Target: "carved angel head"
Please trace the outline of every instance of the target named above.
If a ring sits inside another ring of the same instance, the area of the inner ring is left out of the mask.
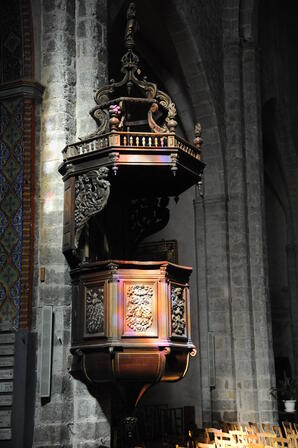
[[[98,173],[98,177],[103,178],[107,178],[109,173],[109,169],[106,167],[101,167],[100,169],[99,167]]]

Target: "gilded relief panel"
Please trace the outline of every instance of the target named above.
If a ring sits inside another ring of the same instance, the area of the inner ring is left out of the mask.
[[[140,336],[157,337],[157,290],[156,283],[150,282],[143,282],[141,281],[137,283],[124,282],[124,329],[123,336]]]

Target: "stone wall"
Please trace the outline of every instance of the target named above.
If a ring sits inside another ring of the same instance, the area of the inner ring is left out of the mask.
[[[42,106],[38,119],[41,123],[40,140],[38,144],[36,195],[36,244],[35,289],[33,308],[34,323],[33,330],[38,337],[36,402],[34,438],[34,447],[59,446],[70,447],[109,445],[110,431],[108,417],[104,413],[101,406],[89,393],[84,385],[73,379],[70,373],[72,356],[69,351],[70,346],[71,304],[71,289],[68,268],[62,252],[63,196],[63,183],[58,171],[58,167],[62,160],[61,151],[65,145],[91,130],[92,119],[88,117],[87,110],[92,107],[92,98],[93,90],[106,77],[105,66],[105,16],[106,6],[104,1],[100,2],[93,1],[45,0],[35,17],[36,43],[41,45],[35,50],[40,57],[37,62],[41,82],[45,87]],[[40,359],[41,339],[41,313],[43,305],[52,305],[54,318],[53,339],[53,361],[50,399],[41,401],[39,394]],[[45,281],[41,283],[39,273],[40,267],[45,267]],[[33,2],[33,11],[41,6],[39,2]],[[105,396],[105,410],[110,397]]]

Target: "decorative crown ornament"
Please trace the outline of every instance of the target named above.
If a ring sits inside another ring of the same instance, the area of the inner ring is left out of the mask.
[[[111,80],[109,84],[97,90],[94,97],[97,104],[90,112],[91,115],[96,121],[98,128],[94,135],[99,135],[111,130],[111,126],[109,127],[109,118],[108,110],[111,111],[110,107],[118,106],[121,112],[122,118],[113,129],[123,130],[130,129],[139,125],[147,125],[148,129],[156,133],[161,132],[174,132],[177,125],[176,116],[177,114],[175,105],[168,94],[158,89],[156,84],[148,81],[145,76],[142,80],[138,78],[139,68],[139,57],[134,53],[135,41],[135,34],[138,29],[138,25],[136,21],[136,10],[135,5],[132,1],[129,5],[127,13],[127,23],[124,41],[127,51],[123,56],[121,60],[121,71],[124,75],[122,79],[118,82]],[[144,106],[147,110],[147,122],[131,122],[131,114],[135,112],[133,107],[137,104]],[[155,120],[157,114],[162,115],[158,119],[163,123],[157,124]]]

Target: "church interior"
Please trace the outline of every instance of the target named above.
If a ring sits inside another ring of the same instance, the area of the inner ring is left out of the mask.
[[[9,0],[0,3],[0,448],[104,447],[275,448],[298,448],[298,422],[295,401],[298,396],[298,69],[297,3],[286,0]],[[283,405],[288,400],[295,402],[291,410]]]

